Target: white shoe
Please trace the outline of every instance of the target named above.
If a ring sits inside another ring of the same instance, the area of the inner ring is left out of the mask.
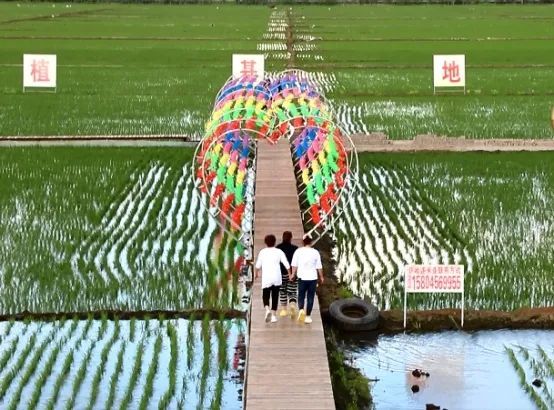
[[[277,317],[275,316],[277,315],[272,314],[271,317],[271,323],[274,323],[278,321]]]
[[[304,320],[305,325],[306,324],[308,324],[312,323],[312,318],[310,316],[306,316]]]
[[[265,321],[267,324],[270,320],[271,315],[271,311],[268,309],[266,309],[265,316]]]

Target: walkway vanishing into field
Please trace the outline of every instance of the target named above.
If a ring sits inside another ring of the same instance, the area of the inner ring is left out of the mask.
[[[312,315],[313,323],[309,325],[291,320],[289,317],[281,318],[277,324],[265,323],[260,282],[256,280],[253,285],[250,318],[250,333],[245,384],[246,394],[246,409],[317,409],[335,409],[322,323],[317,298]],[[255,255],[264,247],[263,240],[266,234],[273,233],[279,240],[284,230],[292,230],[294,241],[298,244],[302,237],[303,231],[295,179],[289,145],[288,141],[280,140],[277,144],[271,145],[263,141],[258,142],[255,201],[255,230],[254,241]]]

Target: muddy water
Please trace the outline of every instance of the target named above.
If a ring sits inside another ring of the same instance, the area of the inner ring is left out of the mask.
[[[353,362],[369,379],[380,379],[372,384],[372,394],[377,409],[425,409],[426,403],[433,403],[449,410],[462,409],[477,409],[520,410],[536,408],[521,388],[517,375],[509,360],[505,347],[524,347],[535,350],[538,344],[551,350],[554,345],[554,331],[518,330],[501,330],[499,331],[481,331],[472,333],[460,332],[440,332],[440,333],[384,335],[376,339],[350,340],[346,342],[347,350],[353,358]],[[410,373],[417,368],[429,373],[429,377],[416,378]],[[411,389],[413,385],[419,385],[419,393],[413,393]]]

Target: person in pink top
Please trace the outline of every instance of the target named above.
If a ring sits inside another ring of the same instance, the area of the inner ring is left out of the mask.
[[[277,322],[277,318],[276,314],[279,297],[279,291],[282,284],[282,280],[280,264],[282,263],[289,272],[290,276],[290,265],[285,254],[282,250],[275,247],[276,241],[276,237],[271,234],[263,238],[266,245],[258,254],[255,266],[255,278],[258,279],[261,273],[262,296],[265,309],[265,322]],[[271,296],[271,308],[269,306]]]

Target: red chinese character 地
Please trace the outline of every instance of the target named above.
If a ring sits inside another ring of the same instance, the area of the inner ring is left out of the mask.
[[[255,76],[259,75],[258,74],[256,70],[256,61],[254,60],[243,60],[241,61],[242,69],[240,72],[241,76],[248,77]]]
[[[449,63],[445,60],[443,66],[442,65],[443,74],[442,78],[443,80],[448,79],[449,82],[455,83],[460,82],[461,78],[460,79],[459,66],[455,61],[453,61]]]
[[[49,62],[43,59],[41,60],[33,60],[32,65],[31,76],[33,76],[33,82],[46,82],[50,81],[49,76]]]

